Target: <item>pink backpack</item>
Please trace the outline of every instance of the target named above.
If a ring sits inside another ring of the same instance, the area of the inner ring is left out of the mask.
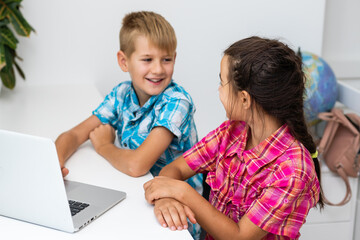
[[[345,204],[350,201],[352,193],[349,182],[348,177],[358,177],[360,169],[359,157],[360,151],[360,116],[353,113],[344,114],[342,109],[334,108],[329,112],[323,112],[318,115],[319,118],[327,122],[324,132],[319,144],[318,149],[319,152],[323,158],[330,170],[336,173],[345,181],[346,187],[346,194],[344,198],[340,203],[334,204],[327,200],[324,195],[324,202],[329,205],[336,206],[340,206]]]

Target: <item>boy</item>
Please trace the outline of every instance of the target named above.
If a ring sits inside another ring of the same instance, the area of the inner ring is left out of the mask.
[[[180,86],[173,82],[172,77],[176,54],[176,37],[173,28],[162,16],[152,12],[135,12],[126,15],[123,20],[123,25],[120,32],[120,50],[117,54],[119,67],[125,72],[129,72],[131,80],[119,84],[106,96],[104,100],[88,119],[66,132],[62,133],[55,142],[64,178],[70,171],[64,167],[66,161],[76,150],[81,144],[90,139],[96,151],[111,163],[114,167],[122,172],[134,177],[142,176],[150,171],[155,177],[162,168],[184,152],[197,142],[197,135],[193,116],[195,109],[190,95]],[[189,184],[198,190],[202,192],[202,176],[198,175],[189,181]],[[120,149],[114,145],[115,130],[119,139]]]

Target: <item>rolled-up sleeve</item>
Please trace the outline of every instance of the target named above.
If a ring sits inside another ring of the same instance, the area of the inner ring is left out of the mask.
[[[287,236],[291,238],[295,238],[299,237],[299,230],[304,223],[307,215],[311,207],[314,206],[316,200],[311,197],[310,190],[303,180],[295,177],[274,181],[271,185],[264,189],[260,197],[256,199],[247,211],[246,215],[252,222],[264,230],[277,235]]]

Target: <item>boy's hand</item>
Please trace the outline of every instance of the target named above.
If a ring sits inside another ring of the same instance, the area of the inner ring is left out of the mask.
[[[68,167],[67,169],[65,166],[64,167],[65,163],[65,162],[62,157],[62,156],[59,155],[59,151],[58,153],[58,156],[61,170],[63,178],[65,178],[69,173]]]
[[[62,174],[63,178],[67,176],[69,172],[69,170],[65,167],[61,167]]]
[[[108,124],[104,125],[101,125],[93,130],[90,134],[89,137],[96,151],[99,153],[99,152],[101,148],[102,147],[109,144],[113,144],[115,139],[115,130]]]
[[[192,223],[196,223],[195,215],[190,208],[182,204],[176,200],[171,198],[163,198],[155,201],[154,212],[160,224],[164,227],[168,227],[172,230],[179,230],[188,229],[187,217]]]

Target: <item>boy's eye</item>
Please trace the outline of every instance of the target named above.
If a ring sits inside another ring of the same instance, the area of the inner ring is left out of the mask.
[[[142,60],[142,61],[147,62],[149,62],[153,60],[150,58],[145,58],[143,59]]]
[[[163,61],[166,62],[171,62],[172,60],[172,58],[164,58]]]

